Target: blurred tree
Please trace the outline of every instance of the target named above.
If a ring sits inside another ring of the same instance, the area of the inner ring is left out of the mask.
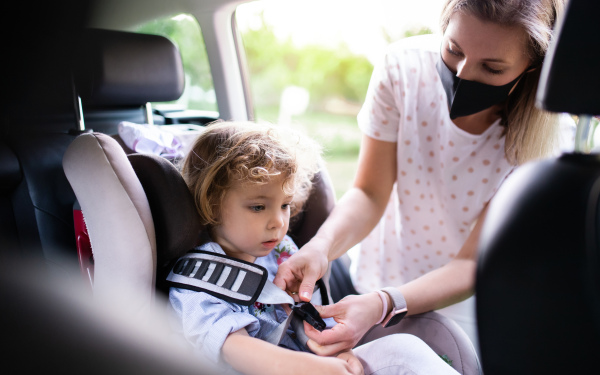
[[[311,107],[318,108],[327,98],[340,97],[348,101],[360,103],[364,98],[372,70],[372,66],[366,57],[352,54],[347,46],[342,44],[335,49],[314,45],[299,47],[295,46],[290,39],[280,40],[274,34],[271,26],[263,21],[260,27],[244,31],[242,35],[252,82],[252,86],[257,106],[264,105],[277,105],[281,93],[286,86],[293,85],[306,88],[311,93]]]

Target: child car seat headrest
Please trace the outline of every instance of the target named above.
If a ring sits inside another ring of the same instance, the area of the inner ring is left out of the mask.
[[[155,286],[162,290],[169,262],[178,258],[197,245],[203,229],[191,195],[182,177],[174,166],[167,160],[154,155],[138,154],[127,156],[115,139],[100,133],[87,133],[76,138],[69,147],[63,160],[64,170],[81,206],[90,237],[95,264],[94,277],[94,293],[112,293],[115,287],[132,286],[123,293],[135,293],[148,301],[152,300]]]
[[[180,54],[175,45],[165,37],[153,35],[98,29],[89,29],[84,32],[80,41],[80,58],[76,67],[76,85],[82,101],[88,106],[127,106],[140,105],[149,102],[169,101],[178,99],[184,90],[184,72]]]
[[[148,154],[131,154],[128,158],[136,174],[142,185],[150,206],[156,234],[157,260],[157,277],[156,281],[157,289],[166,293],[169,289],[166,285],[166,277],[170,269],[170,263],[182,256],[187,252],[200,244],[205,229],[195,208],[195,204],[192,196],[180,173],[171,162],[159,156]]]

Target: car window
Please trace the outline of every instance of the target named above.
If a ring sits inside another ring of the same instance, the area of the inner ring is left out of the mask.
[[[380,57],[389,43],[407,36],[432,32],[432,23],[437,23],[437,16],[424,7],[418,9],[406,2],[384,0],[376,2],[346,2],[335,0],[322,1],[306,0],[276,1],[265,0],[237,6],[236,21],[243,41],[256,120],[289,125],[300,128],[323,145],[325,162],[339,199],[351,186],[355,174],[361,135],[356,119],[365,97],[374,64]],[[429,0],[427,5],[439,5],[441,0]],[[407,12],[411,13],[416,22],[410,21]]]
[[[185,75],[185,86],[184,93],[177,101],[164,103],[152,103],[154,108],[165,111],[172,110],[183,110],[188,109],[218,112],[215,92],[205,45],[200,26],[195,18],[188,14],[178,14],[173,16],[154,20],[140,26],[135,31],[141,33],[160,35],[170,39],[179,49],[182,59]]]

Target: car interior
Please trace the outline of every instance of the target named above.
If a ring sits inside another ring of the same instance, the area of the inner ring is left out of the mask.
[[[215,120],[253,120],[253,110],[244,57],[234,17],[239,0],[183,0],[163,1],[120,0],[86,1],[67,0],[33,6],[19,3],[14,13],[28,16],[3,25],[8,36],[27,26],[27,32],[7,42],[8,52],[0,129],[0,213],[2,316],[7,363],[11,373],[48,369],[65,372],[219,373],[169,333],[164,278],[175,260],[198,244],[203,232],[190,195],[172,159],[134,152],[118,134],[119,122],[203,126]],[[499,192],[498,204],[491,207],[484,231],[477,277],[477,313],[481,354],[453,321],[435,312],[408,317],[401,322],[403,332],[418,335],[440,355],[447,355],[461,374],[500,373],[537,373],[588,368],[600,343],[598,284],[598,160],[594,154],[579,152],[525,168]],[[598,90],[581,88],[598,86],[600,75],[593,69],[600,60],[600,33],[592,22],[580,22],[599,12],[600,6],[581,0],[571,0],[544,68],[539,100],[544,109],[578,115],[583,128],[586,118],[600,113]],[[195,16],[202,28],[219,112],[186,110],[162,112],[148,103],[175,100],[181,96],[186,82],[178,48],[165,37],[131,32],[133,26],[151,19],[184,12]],[[299,247],[311,238],[336,203],[326,168],[315,179],[315,188],[300,219],[289,230]],[[354,291],[344,258],[333,261],[326,279],[332,304]],[[579,132],[582,144],[589,135]]]

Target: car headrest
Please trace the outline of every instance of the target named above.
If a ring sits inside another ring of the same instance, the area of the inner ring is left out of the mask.
[[[75,70],[77,92],[86,106],[126,106],[141,105],[149,102],[177,100],[184,90],[184,75],[182,61],[179,51],[171,41],[162,36],[98,29],[87,29],[80,38],[79,53],[80,57]]]
[[[600,2],[596,1],[576,0],[570,0],[563,17],[557,21],[555,33],[556,38],[550,46],[545,59],[540,79],[537,96],[538,105],[549,111],[593,115],[600,114],[600,72],[597,68],[600,64],[600,28],[598,27],[597,16],[600,12]]]

